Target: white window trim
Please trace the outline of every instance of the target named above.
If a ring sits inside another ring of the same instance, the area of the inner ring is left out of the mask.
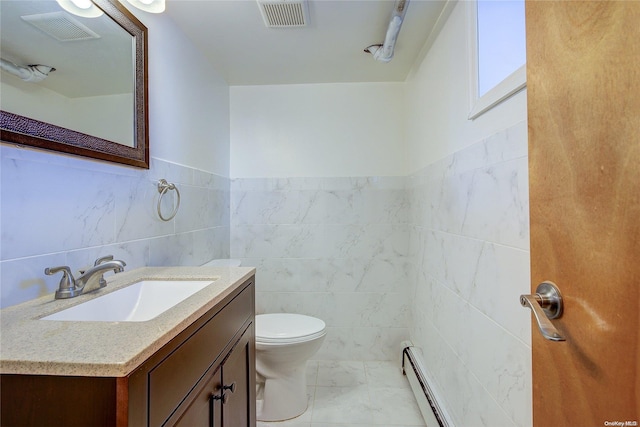
[[[477,0],[465,2],[468,10],[467,17],[469,64],[468,68],[469,72],[469,111],[468,119],[473,120],[522,90],[526,87],[526,64],[515,71],[481,97],[478,96],[479,91],[478,72],[478,50],[477,27]]]

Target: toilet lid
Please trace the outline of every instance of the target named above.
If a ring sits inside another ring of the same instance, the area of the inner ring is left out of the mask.
[[[299,314],[281,313],[273,313],[256,315],[256,341],[267,343],[281,343],[306,341],[323,336],[325,333],[325,322],[319,319],[309,316]]]

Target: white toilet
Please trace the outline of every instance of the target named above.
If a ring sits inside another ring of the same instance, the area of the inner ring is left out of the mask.
[[[326,335],[325,322],[316,318],[298,314],[275,313],[257,315],[255,324],[256,338],[256,365],[258,388],[257,417],[258,421],[282,421],[296,417],[304,413],[307,407],[306,372],[306,363],[319,349]]]

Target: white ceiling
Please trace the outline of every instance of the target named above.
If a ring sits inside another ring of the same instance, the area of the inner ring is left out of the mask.
[[[388,63],[377,62],[363,49],[370,45],[383,42],[395,0],[308,0],[309,24],[301,28],[266,28],[256,0],[167,0],[166,13],[209,59],[215,68],[230,85],[286,84],[341,82],[373,82],[404,81],[415,61],[424,54],[425,43],[432,33],[447,0],[411,0],[397,41],[394,58]],[[53,0],[24,1],[1,1],[0,52],[3,58],[19,65],[44,64],[57,68],[41,85],[69,97],[131,92],[131,44],[127,34],[105,17],[97,19],[72,17],[101,35],[101,39],[60,43],[25,22],[20,16],[61,10]],[[2,72],[2,79],[19,79]],[[116,52],[118,59],[103,52]],[[87,65],[92,67],[90,72],[85,71]]]
[[[395,0],[309,0],[309,25],[301,28],[266,28],[256,0],[167,0],[166,13],[210,60],[215,68],[230,85],[291,84],[339,82],[385,82],[404,81],[416,59],[423,55],[423,48],[446,4],[446,0],[411,0],[396,45],[394,58],[388,63],[378,62],[362,50],[368,46],[383,42]]]

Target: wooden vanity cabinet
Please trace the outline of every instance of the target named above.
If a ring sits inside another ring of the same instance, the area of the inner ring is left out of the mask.
[[[33,375],[1,375],[1,388],[2,409],[0,419],[2,426],[41,426],[50,425],[81,426],[124,426],[255,427],[255,292],[253,276],[230,295],[184,330],[144,362],[126,378],[64,377]]]
[[[207,426],[246,426],[253,425],[251,421],[255,416],[253,409],[253,394],[249,391],[255,389],[255,385],[250,379],[249,373],[252,360],[253,342],[250,338],[253,332],[246,331],[220,365],[210,370],[194,393],[194,397],[186,407],[184,412],[179,411],[176,415],[177,421],[169,420],[168,424],[178,427]]]

